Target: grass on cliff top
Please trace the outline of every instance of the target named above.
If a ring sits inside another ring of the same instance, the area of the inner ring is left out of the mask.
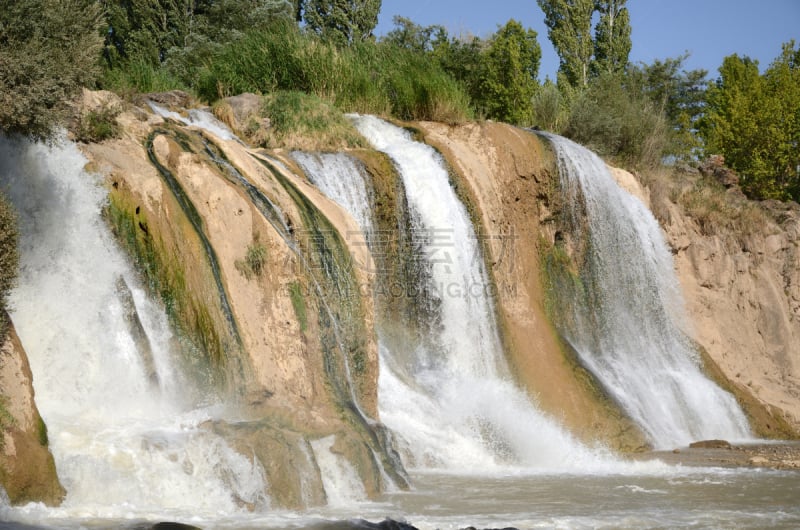
[[[702,175],[698,172],[684,168],[661,167],[642,173],[641,179],[650,191],[651,207],[653,213],[662,225],[668,225],[670,221],[669,204],[678,206],[680,210],[697,223],[701,234],[709,236],[731,236],[743,248],[747,246],[747,240],[753,236],[772,234],[776,224],[774,218],[766,208],[757,201],[748,199],[736,189],[729,190],[712,177]]]
[[[468,97],[458,83],[443,71],[439,65],[422,55],[384,43],[366,42],[343,48],[322,41],[317,37],[290,27],[279,27],[269,31],[251,32],[226,45],[200,75],[196,88],[198,95],[211,102],[223,97],[249,92],[267,94],[279,91],[296,91],[315,96],[341,111],[389,115],[405,120],[431,120],[447,122],[459,122],[471,117]]]
[[[340,111],[316,96],[296,91],[279,91],[264,96],[260,115],[269,120],[267,127],[262,123],[250,123],[254,128],[248,132],[252,142],[261,147],[324,151],[334,151],[346,148],[355,148],[366,147],[366,141]]]

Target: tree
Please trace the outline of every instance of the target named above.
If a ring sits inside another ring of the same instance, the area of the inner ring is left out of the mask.
[[[419,53],[430,52],[439,46],[447,42],[448,38],[446,29],[440,25],[422,26],[405,17],[395,16],[392,20],[396,27],[385,36],[382,41],[396,46],[414,51]]]
[[[519,22],[511,20],[496,32],[490,40],[484,55],[484,71],[481,84],[485,95],[486,112],[488,117],[515,124],[530,124],[532,117],[532,100],[538,86],[537,78],[541,56],[541,50],[537,40],[537,33],[531,29],[525,30]]]
[[[536,0],[545,15],[545,24],[548,28],[548,35],[560,58],[560,66],[559,70],[570,84],[575,87],[584,87],[588,85],[594,45],[592,37],[592,17],[595,7],[595,0]]]
[[[697,121],[704,113],[707,71],[701,69],[688,71],[682,68],[689,54],[674,58],[668,58],[664,60],[656,60],[649,64],[629,65],[626,71],[626,84],[629,91],[643,94],[659,109],[663,112],[671,130],[666,154],[685,159],[692,158],[700,146],[699,141],[695,133]]]
[[[18,235],[17,231],[16,218],[13,208],[4,196],[0,192],[0,343],[6,338],[6,305],[8,293],[13,286],[17,275],[19,255],[17,246]]]
[[[749,197],[764,199],[800,199],[800,52],[793,41],[784,45],[782,53],[760,76],[757,62],[734,55],[725,58],[719,70],[721,76],[707,91],[707,109],[700,123],[700,133],[705,142],[706,154],[722,154],[727,164],[740,174],[742,188]]]
[[[6,3],[0,11],[0,130],[8,134],[21,134],[37,140],[51,138],[55,127],[64,122],[69,112],[68,102],[82,87],[93,84],[99,72],[99,54],[102,44],[100,33],[101,11],[96,0],[19,0]]]
[[[109,66],[114,67],[121,60],[136,58],[141,59],[151,64],[158,64],[164,60],[169,49],[183,46],[185,39],[193,30],[195,7],[193,0],[102,0],[108,26],[104,55]]]
[[[628,10],[625,6],[627,0],[596,0],[595,8],[599,13],[599,19],[595,27],[594,55],[595,59],[593,64],[595,73],[606,72],[622,72],[628,63],[628,59],[631,48],[631,33],[630,18]]]
[[[381,0],[304,0],[303,15],[307,28],[325,38],[341,45],[347,45],[370,38],[377,23],[381,5]]]

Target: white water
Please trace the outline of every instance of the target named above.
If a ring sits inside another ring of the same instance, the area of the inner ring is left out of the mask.
[[[152,102],[147,102],[152,110],[164,118],[169,118],[189,126],[193,126],[204,130],[211,133],[224,140],[239,140],[225,124],[216,119],[213,115],[206,111],[199,109],[189,109],[188,116],[184,116],[176,112],[170,111]]]
[[[590,246],[591,274],[596,296],[592,307],[579,307],[576,311],[577,330],[570,340],[590,369],[647,434],[656,448],[672,448],[697,440],[715,438],[741,440],[751,437],[746,419],[734,398],[705,377],[700,370],[698,356],[687,339],[684,330],[683,302],[670,253],[659,225],[647,207],[616,184],[602,160],[586,149],[565,138],[547,135],[555,149],[566,200],[574,209],[580,204],[579,189],[585,202]]]
[[[195,409],[180,398],[187,394],[187,384],[173,365],[169,346],[172,339],[166,318],[157,304],[149,302],[124,254],[118,248],[100,214],[106,195],[97,178],[83,170],[86,160],[70,142],[52,148],[0,138],[0,183],[19,211],[21,267],[19,282],[11,297],[12,318],[29,357],[34,379],[37,404],[49,428],[50,445],[60,478],[68,493],[62,506],[47,512],[48,517],[152,518],[233,513],[242,510],[241,503],[268,507],[264,474],[259,465],[233,451],[221,438],[198,426],[213,416],[213,409]],[[153,388],[126,322],[116,283],[121,276],[132,289],[135,304],[151,344],[161,388]],[[20,511],[40,509],[33,505]]]
[[[579,444],[556,423],[539,412],[527,396],[511,381],[501,348],[489,286],[476,236],[466,210],[453,191],[442,158],[430,147],[412,140],[410,134],[402,129],[371,116],[352,116],[355,126],[377,149],[389,155],[396,165],[403,181],[416,237],[423,242],[422,257],[431,272],[432,291],[438,296],[439,333],[429,341],[436,346],[411,352],[394,352],[382,346],[379,382],[379,402],[382,421],[402,440],[401,450],[409,467],[436,468],[452,472],[485,474],[513,470],[571,472],[616,468],[611,460]]]
[[[334,435],[310,442],[320,474],[329,507],[338,508],[352,506],[356,503],[366,499],[366,493],[362,482],[352,464],[343,456],[335,454],[332,448],[335,442]]]
[[[373,232],[373,226],[370,196],[367,186],[368,175],[362,165],[345,153],[310,153],[295,151],[291,155],[301,167],[310,181],[329,198],[344,208],[354,219],[367,237]]]

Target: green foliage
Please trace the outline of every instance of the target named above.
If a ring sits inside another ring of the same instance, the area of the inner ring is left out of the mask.
[[[80,117],[76,132],[76,140],[83,143],[96,142],[100,142],[108,139],[120,137],[121,129],[116,119],[121,110],[117,107],[112,105],[106,105],[96,109],[90,110]]]
[[[249,246],[244,259],[236,261],[234,265],[238,271],[244,275],[246,279],[250,280],[254,277],[260,277],[263,271],[267,256],[267,248],[257,240]]]
[[[568,122],[565,128],[564,134],[576,141],[590,147],[602,155],[614,158],[623,163],[638,166],[653,166],[660,163],[667,139],[668,129],[663,115],[650,100],[639,93],[627,91],[623,83],[624,77],[618,74],[604,74],[593,81],[591,85],[577,96],[571,107]]]
[[[720,70],[720,78],[707,90],[707,112],[700,121],[700,133],[705,142],[706,154],[723,154],[726,164],[740,173],[742,189],[749,197],[763,199],[800,199],[800,95],[800,52],[793,41],[784,45],[782,53],[763,74],[759,75],[757,62],[734,55],[725,58]]]
[[[538,86],[537,78],[541,54],[535,31],[523,28],[519,22],[511,20],[487,40],[471,37],[450,39],[442,26],[420,26],[405,18],[395,17],[395,23],[397,27],[384,38],[383,42],[413,53],[410,57],[421,64],[437,62],[441,69],[460,84],[461,90],[469,96],[471,105],[477,114],[490,118],[517,124],[530,124],[532,117],[532,99]],[[439,87],[449,86],[445,78],[438,82]],[[410,79],[404,79],[404,83],[411,83]]]
[[[668,58],[662,61],[656,60],[650,64],[630,65],[626,71],[626,85],[629,91],[637,92],[643,94],[658,108],[663,111],[670,128],[669,138],[665,153],[680,159],[689,160],[693,158],[700,145],[694,130],[698,119],[702,114],[704,109],[707,71],[703,70],[694,70],[688,71],[681,69],[688,55],[684,55],[677,58]]]
[[[486,111],[488,116],[513,124],[530,125],[532,118],[532,99],[538,87],[537,79],[541,53],[536,32],[530,29],[525,30],[519,22],[512,20],[499,29],[491,39],[483,57],[484,70],[481,83],[486,99]]]
[[[403,48],[420,53],[429,52],[434,50],[439,46],[446,43],[448,38],[446,29],[440,25],[422,26],[415,23],[409,18],[398,16],[392,18],[396,28],[387,33],[382,42],[388,43],[399,48]]]
[[[347,45],[365,41],[372,37],[372,32],[377,24],[382,0],[304,0],[303,17],[307,28],[324,39],[342,45]]]
[[[587,87],[589,80],[591,63],[594,50],[594,44],[591,31],[592,17],[595,7],[595,0],[536,0],[545,15],[545,24],[548,29],[548,35],[560,59],[560,71],[571,85],[577,87]]]
[[[292,305],[300,327],[301,332],[306,333],[308,326],[308,320],[306,306],[302,285],[298,282],[293,282],[289,284],[289,292]]]
[[[99,70],[98,56],[102,42],[99,32],[101,14],[98,4],[93,0],[21,0],[4,3],[0,11],[0,130],[10,134],[21,134],[37,140],[50,138],[57,126],[63,124],[70,112],[68,102],[82,87],[93,83]]]
[[[532,101],[533,123],[537,126],[545,130],[556,132],[561,132],[568,116],[566,106],[566,102],[556,84],[547,80],[535,94]]]
[[[6,314],[6,305],[8,293],[14,285],[17,276],[19,260],[18,249],[18,236],[16,215],[13,208],[0,191],[0,342],[5,338],[7,329]]]
[[[431,58],[437,60],[445,72],[458,81],[469,97],[472,107],[481,115],[486,115],[486,97],[482,90],[483,68],[483,56],[487,43],[478,37],[467,37],[465,38],[455,38],[440,42],[431,53]]]
[[[599,19],[595,27],[595,34],[594,53],[595,59],[593,67],[596,74],[604,72],[622,72],[628,63],[628,58],[632,47],[631,36],[630,16],[628,10],[625,6],[627,0],[596,0],[596,9],[599,13]]]
[[[185,38],[192,30],[194,0],[102,0],[108,26],[104,51],[105,59],[111,68],[126,60],[136,59],[155,65],[164,60],[167,50],[176,46],[181,46]]]
[[[259,131],[254,138],[256,142],[265,147],[282,147],[292,149],[338,149],[350,147],[364,147],[364,140],[342,113],[316,96],[296,91],[278,91],[265,96],[261,113],[270,119],[270,127],[265,131]],[[313,145],[307,145],[308,139],[313,139]]]
[[[43,419],[39,415],[37,423],[37,438],[41,446],[47,447],[49,443],[48,431],[47,427]]]
[[[103,88],[120,93],[137,93],[160,92],[176,89],[186,89],[185,85],[176,77],[171,74],[164,66],[154,64],[142,58],[134,57],[119,64],[114,69],[105,69],[101,83]]]
[[[5,436],[4,432],[17,425],[17,421],[10,412],[6,408],[8,399],[4,396],[0,395],[0,450],[4,449]]]
[[[206,0],[197,4],[195,15],[195,24],[192,34],[188,37],[197,36],[205,37],[214,42],[219,43],[227,42],[249,31],[256,30],[265,30],[277,22],[290,23],[294,21],[296,9],[292,2],[285,0]]]
[[[246,92],[267,94],[278,91],[304,92],[336,107],[341,111],[383,114],[392,113],[401,119],[424,119],[459,122],[468,116],[468,100],[462,89],[436,63],[419,54],[384,43],[365,42],[342,48],[321,40],[313,34],[305,34],[290,26],[277,26],[268,32],[252,32],[226,45],[205,73],[198,88],[200,95],[212,101],[220,97]]]

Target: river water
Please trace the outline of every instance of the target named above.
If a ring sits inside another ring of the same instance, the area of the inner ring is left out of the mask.
[[[376,501],[303,512],[270,511],[262,513],[239,511],[213,514],[203,510],[192,513],[162,512],[140,513],[131,505],[128,513],[118,512],[114,517],[99,519],[79,510],[48,509],[35,505],[0,512],[0,518],[51,528],[133,528],[145,521],[177,520],[206,528],[262,529],[303,528],[348,528],[346,521],[361,519],[378,522],[387,517],[407,522],[420,529],[500,528],[511,527],[522,529],[549,528],[584,529],[695,528],[800,528],[800,473],[785,471],[664,467],[660,471],[641,474],[460,476],[434,473],[412,473],[413,489],[408,492],[387,494]]]

